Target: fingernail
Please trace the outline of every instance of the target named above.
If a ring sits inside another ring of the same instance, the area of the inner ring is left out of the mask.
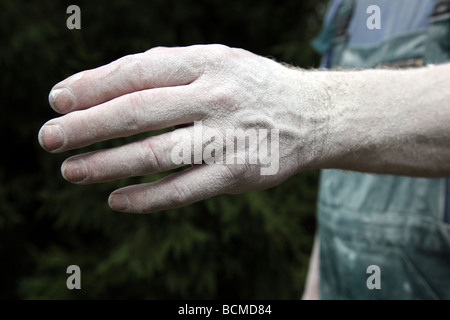
[[[44,125],[41,129],[38,136],[40,145],[47,151],[51,152],[55,151],[63,146],[65,142],[65,135],[60,125]]]
[[[128,211],[130,206],[129,201],[127,196],[123,194],[111,194],[108,201],[109,202],[109,206],[114,210],[119,211],[124,211],[124,212]]]
[[[83,161],[81,160],[70,160],[65,162],[64,161],[62,168],[62,174],[65,179],[71,182],[81,182],[87,179],[87,170],[85,165]]]
[[[52,108],[56,111],[60,113],[68,113],[74,108],[75,100],[73,93],[69,89],[65,88],[58,88],[60,89],[55,89],[50,92],[49,97],[49,102]]]

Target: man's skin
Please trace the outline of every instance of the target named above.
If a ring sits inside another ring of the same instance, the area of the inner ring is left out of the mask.
[[[184,126],[191,130],[193,121],[202,121],[204,126],[219,130],[242,128],[279,129],[280,168],[277,174],[262,176],[257,164],[236,165],[197,165],[152,183],[130,186],[114,191],[109,198],[109,204],[114,210],[127,212],[148,213],[182,206],[223,193],[238,193],[271,187],[304,170],[323,168],[336,168],[368,172],[431,177],[450,176],[450,89],[450,64],[410,70],[322,71],[309,71],[284,65],[244,50],[218,45],[172,48],[155,48],[141,54],[127,56],[102,67],[78,73],[55,85],[48,97],[53,110],[65,115],[47,122],[39,131],[39,142],[48,152],[61,152],[89,145],[99,141],[172,127]],[[101,150],[69,158],[62,165],[62,175],[70,182],[82,184],[95,183],[171,170],[175,168],[170,156],[174,141],[169,132],[108,150]]]
[[[218,45],[177,48],[155,48],[141,54],[127,56],[102,67],[76,74],[55,85],[48,97],[52,108],[65,116],[49,120],[39,131],[39,143],[48,152],[61,152],[86,146],[99,141],[167,128],[182,126],[191,130],[194,121],[202,121],[203,125],[223,132],[227,129],[279,129],[280,170],[274,175],[260,175],[259,165],[197,165],[152,183],[130,186],[114,191],[109,198],[110,207],[118,211],[145,213],[182,206],[223,193],[237,193],[271,187],[304,170],[324,168],[335,168],[367,172],[430,177],[450,177],[450,64],[410,70],[309,71],[284,65],[241,49],[230,48]],[[64,178],[71,182],[81,184],[95,183],[171,170],[179,167],[171,161],[170,153],[175,144],[169,132],[108,150],[100,150],[71,157],[64,162],[61,169]],[[318,243],[316,239],[311,259],[304,299],[318,299]]]

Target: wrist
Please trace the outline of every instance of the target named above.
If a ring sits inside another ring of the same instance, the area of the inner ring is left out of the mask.
[[[375,157],[377,148],[385,136],[380,135],[377,131],[381,123],[385,122],[386,115],[384,110],[379,110],[373,114],[375,107],[371,99],[373,92],[371,84],[375,75],[366,76],[369,71],[325,71],[313,71],[313,75],[317,78],[317,83],[323,87],[318,91],[327,97],[323,106],[317,106],[318,109],[322,108],[326,116],[327,122],[320,140],[322,146],[320,158],[316,160],[320,169],[351,169],[362,170],[366,169],[359,159],[369,156]]]
[[[335,100],[333,96],[334,88],[334,81],[333,72],[321,71],[316,70],[312,71],[301,69],[292,69],[293,77],[291,81],[295,86],[296,96],[295,109],[299,120],[298,125],[300,129],[297,139],[298,172],[332,167],[337,157],[334,138],[339,114],[336,109]]]

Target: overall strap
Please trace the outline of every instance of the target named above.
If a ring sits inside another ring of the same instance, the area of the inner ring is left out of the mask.
[[[427,40],[427,49],[424,57],[427,64],[433,64],[442,63],[449,60],[450,54],[450,0],[435,0],[435,4],[434,9],[429,19],[428,35]]]
[[[347,35],[348,25],[352,16],[355,2],[355,0],[340,0],[339,4],[332,15],[333,15],[329,22],[327,21],[318,36],[312,40],[311,44],[316,51],[321,54],[325,55],[330,48],[331,50],[332,44],[334,39],[339,36],[343,36]]]

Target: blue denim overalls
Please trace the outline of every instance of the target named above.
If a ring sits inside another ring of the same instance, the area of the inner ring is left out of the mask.
[[[320,298],[325,299],[450,299],[450,233],[449,180],[444,178],[435,179],[361,173],[341,170],[322,170],[318,203],[318,229],[320,240]],[[329,14],[329,20],[322,32],[313,42],[316,48],[324,54],[323,63],[330,68],[374,68],[379,66],[414,67],[445,62],[449,59],[450,45],[450,1],[446,0],[340,0],[330,7],[335,10]],[[364,43],[364,37],[359,34],[359,42],[352,41],[351,26],[356,33],[366,33],[368,38],[375,34],[363,24],[369,16],[364,9],[373,4],[379,4],[381,11],[381,24],[382,40],[375,45]],[[379,267],[379,289],[368,286],[367,281],[372,274],[367,268],[373,264]],[[401,31],[392,24],[405,23]],[[389,12],[383,12],[383,5],[389,6]],[[408,94],[406,90],[398,94]],[[354,28],[359,22],[360,28]],[[392,34],[386,34],[396,29]]]

